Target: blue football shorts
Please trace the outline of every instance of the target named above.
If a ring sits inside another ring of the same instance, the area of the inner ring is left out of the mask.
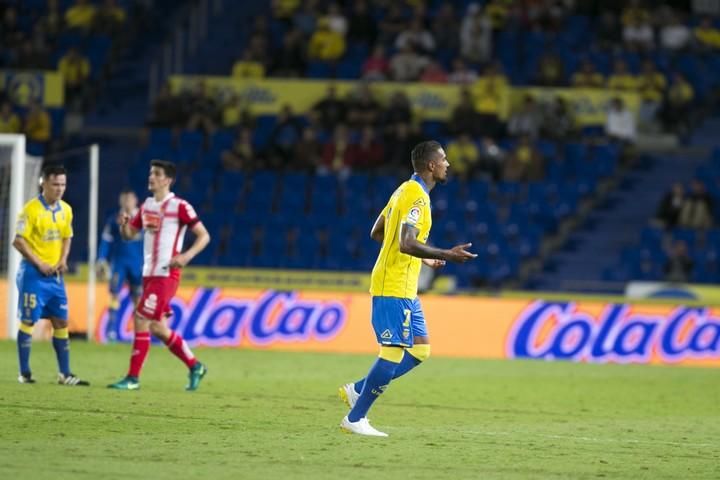
[[[38,320],[51,318],[63,320],[68,320],[68,304],[63,275],[45,276],[30,263],[22,260],[17,276],[17,286],[19,291],[18,308],[18,318],[24,323],[35,324]]]
[[[372,301],[372,324],[379,344],[386,345],[409,347],[413,346],[414,337],[428,336],[426,322],[419,299],[410,299],[393,297],[373,296]]]

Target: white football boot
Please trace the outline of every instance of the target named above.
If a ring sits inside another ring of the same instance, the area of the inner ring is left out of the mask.
[[[369,421],[366,417],[362,418],[356,422],[350,422],[347,416],[345,416],[340,425],[341,429],[345,432],[368,436],[385,437],[389,437],[386,433],[379,431],[370,425]]]
[[[348,383],[338,388],[338,394],[342,401],[351,409],[354,407],[360,394],[355,391],[354,387],[354,383]]]

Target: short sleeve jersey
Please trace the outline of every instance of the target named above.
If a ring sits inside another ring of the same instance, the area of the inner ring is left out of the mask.
[[[27,243],[34,254],[43,262],[52,266],[58,263],[62,255],[62,241],[73,237],[72,223],[73,217],[72,208],[61,199],[52,207],[45,201],[44,196],[40,195],[25,204],[17,219],[16,228],[16,235],[22,237]]]

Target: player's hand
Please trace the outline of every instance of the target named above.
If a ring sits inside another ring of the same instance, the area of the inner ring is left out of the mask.
[[[471,247],[473,243],[467,243],[458,245],[447,251],[447,260],[456,263],[464,263],[469,260],[476,258],[478,255],[467,251],[467,248]]]
[[[434,269],[438,269],[446,265],[446,261],[445,260],[435,259],[422,259],[423,263],[428,266]]]
[[[121,211],[118,215],[116,219],[118,225],[122,226],[127,225],[130,219],[130,215],[127,212]]]
[[[105,281],[109,276],[109,265],[107,261],[101,260],[96,263],[96,275],[100,281]]]
[[[171,259],[169,266],[171,268],[183,268],[189,263],[190,259],[187,255],[183,254],[179,254],[177,255]]]
[[[45,276],[50,276],[54,274],[55,274],[55,267],[43,262],[39,262],[37,266],[38,270]]]
[[[53,268],[53,273],[57,273],[62,274],[66,273],[69,269],[66,261],[59,261]]]

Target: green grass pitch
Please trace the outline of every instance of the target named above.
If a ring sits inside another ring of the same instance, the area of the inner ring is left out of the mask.
[[[50,344],[38,342],[33,346],[32,364],[37,385],[17,384],[15,343],[0,342],[0,479],[263,479],[503,479],[586,478],[671,479],[720,478],[720,371],[712,369],[506,361],[485,361],[433,358],[412,373],[394,382],[369,414],[373,424],[391,435],[388,439],[366,438],[342,434],[337,425],[347,411],[335,394],[339,384],[361,377],[372,361],[372,356],[287,353],[225,349],[197,349],[198,355],[211,369],[199,392],[185,393],[186,369],[163,348],[154,345],[146,364],[140,392],[108,391],[104,385],[123,376],[128,362],[129,345],[98,346],[76,341],[71,348],[74,372],[94,383],[89,389],[54,385],[55,360]]]

